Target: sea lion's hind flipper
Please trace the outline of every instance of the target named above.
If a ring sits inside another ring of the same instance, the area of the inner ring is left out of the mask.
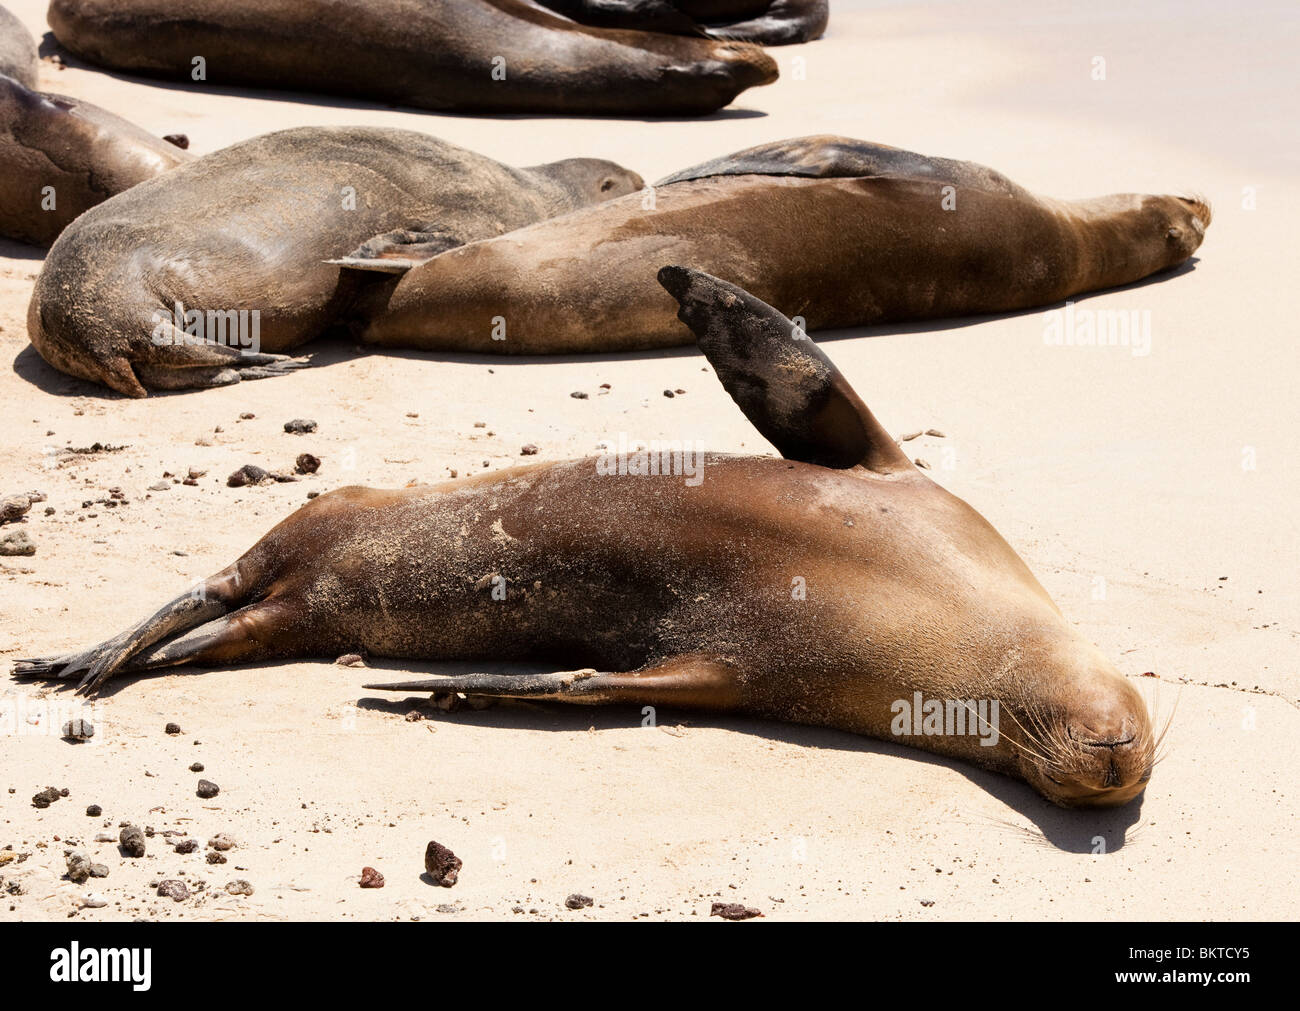
[[[171,322],[164,320],[156,325],[149,341],[142,344],[134,362],[135,374],[146,388],[158,390],[206,389],[229,385],[243,381],[279,376],[309,366],[308,361],[280,354],[263,353],[253,349],[254,339],[247,331],[234,330],[212,335],[223,339],[196,339],[178,328]],[[234,338],[236,343],[225,343],[228,338]]]
[[[394,273],[403,273],[448,250],[464,244],[463,240],[447,231],[431,225],[397,230],[379,234],[368,240],[343,258],[325,261],[349,269]]]
[[[680,656],[635,672],[621,673],[600,672],[590,669],[529,675],[470,674],[406,682],[365,684],[365,689],[388,691],[428,691],[438,694],[456,693],[474,696],[513,698],[581,704],[656,704],[715,709],[733,709],[740,697],[740,679],[735,669],[718,661],[696,656]]]
[[[128,668],[133,657],[167,637],[191,630],[227,613],[230,604],[219,597],[200,592],[185,593],[172,600],[152,615],[131,628],[85,651],[54,658],[16,660],[13,672],[13,677],[58,680],[67,679],[84,672],[77,689],[80,694],[91,694],[112,675]]]
[[[744,290],[701,271],[669,265],[658,272],[659,283],[680,303],[678,318],[691,329],[722,384],[753,424],[786,458],[836,469],[860,466],[883,474],[913,469],[911,462],[871,413],[838,369],[806,334],[775,309]]]
[[[81,694],[92,694],[116,674],[187,663],[219,662],[230,663],[273,654],[272,643],[283,654],[294,612],[284,599],[273,596],[246,604],[249,573],[236,565],[199,583],[129,629],[85,651],[52,658],[16,660],[11,674],[18,679],[64,680],[82,674],[77,691]]]

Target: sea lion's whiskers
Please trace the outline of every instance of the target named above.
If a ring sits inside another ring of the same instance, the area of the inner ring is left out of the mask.
[[[1013,707],[1000,707],[1000,711],[1007,712],[1020,729],[1030,743],[1041,746],[1041,741],[1025,727],[1015,715]],[[1038,753],[1022,745],[1015,740],[1013,736],[1004,734],[1003,737],[1026,754],[1042,762],[1050,764],[1051,760],[1046,755]]]

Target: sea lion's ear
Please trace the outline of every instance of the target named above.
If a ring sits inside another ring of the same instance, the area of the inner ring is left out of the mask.
[[[410,229],[402,229],[377,235],[367,241],[343,258],[325,261],[345,268],[392,273],[403,273],[448,250],[464,244],[461,239],[444,230],[433,227],[416,226]]]
[[[757,429],[787,458],[841,470],[858,465],[883,474],[912,468],[912,464],[823,352],[785,316],[746,291],[701,271],[668,265],[658,272],[658,281],[680,304],[678,316],[692,331],[725,388]]]

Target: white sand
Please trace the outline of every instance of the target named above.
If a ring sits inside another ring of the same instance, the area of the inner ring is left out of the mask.
[[[355,707],[373,673],[311,662],[126,680],[94,708],[100,743],[75,747],[22,722],[23,735],[0,736],[0,844],[32,856],[0,870],[26,894],[0,897],[0,918],[64,918],[85,891],[102,891],[110,905],[81,917],[431,918],[438,903],[457,903],[462,916],[705,917],[714,898],[759,906],[771,918],[1289,918],[1295,916],[1300,597],[1297,592],[1296,323],[1296,18],[1293,5],[1192,3],[834,4],[828,39],[774,52],[786,76],[710,120],[665,122],[471,118],[393,111],[325,97],[217,92],[42,64],[42,86],[96,102],[159,133],[186,132],[199,153],[288,125],[361,123],[419,128],[519,165],[584,154],[617,159],[651,179],[704,158],[776,138],[830,131],[991,164],[1033,190],[1068,198],[1116,191],[1205,192],[1217,213],[1193,271],[1087,300],[1086,307],[1151,311],[1152,352],[1046,347],[1042,314],[856,332],[827,349],[891,431],[937,426],[949,437],[911,443],[944,484],[979,508],[1023,555],[1068,616],[1140,683],[1164,714],[1177,702],[1169,753],[1141,804],[1103,815],[1057,811],[1022,784],[866,738],[745,720],[671,714],[684,733],[641,728],[636,710],[493,710],[407,724],[402,703]],[[27,347],[24,317],[40,251],[3,243],[0,254],[0,395],[0,493],[38,488],[50,496],[25,524],[39,551],[0,568],[0,662],[88,645],[134,622],[194,579],[224,566],[314,490],[354,483],[388,486],[511,465],[529,440],[549,459],[585,454],[606,434],[702,439],[714,449],[768,451],[693,352],[606,359],[504,361],[354,354],[348,345],[323,345],[314,368],[283,379],[135,402],[112,397],[51,371]],[[240,840],[225,867],[175,855],[156,837],[140,862],[90,839],[122,820]],[[223,478],[246,461],[284,468],[304,449],[325,459],[320,476],[295,484],[233,491]],[[465,859],[460,884],[447,891],[420,881],[425,841],[437,838]],[[112,875],[83,887],[60,879],[66,841],[80,839]],[[148,883],[183,871],[218,893],[179,904],[155,897]],[[124,451],[49,467],[45,447],[126,444]],[[200,487],[146,493],[162,474],[206,467]],[[65,696],[5,682],[0,700],[11,707]],[[38,36],[45,30],[43,0],[7,1]],[[71,797],[39,812],[28,799],[46,784],[71,788]],[[116,510],[80,508],[115,485],[132,500]],[[195,798],[195,759],[222,790],[211,802]],[[257,894],[235,900],[219,889],[234,877],[252,880]],[[385,873],[385,890],[357,889],[363,864]],[[595,897],[596,908],[571,914],[562,902],[574,890]],[[283,421],[315,417],[316,435],[285,436]],[[613,393],[579,402],[567,394],[605,382]],[[1107,59],[1107,80],[1089,79],[1094,56]],[[1243,187],[1256,187],[1257,210],[1242,209]],[[389,664],[397,672],[456,668]]]

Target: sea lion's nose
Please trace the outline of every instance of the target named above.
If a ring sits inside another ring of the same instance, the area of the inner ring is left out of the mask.
[[[1067,728],[1067,732],[1072,739],[1085,747],[1097,749],[1113,749],[1132,742],[1136,735],[1136,724],[1131,716],[1125,714],[1105,719],[1100,719],[1071,723]]]

